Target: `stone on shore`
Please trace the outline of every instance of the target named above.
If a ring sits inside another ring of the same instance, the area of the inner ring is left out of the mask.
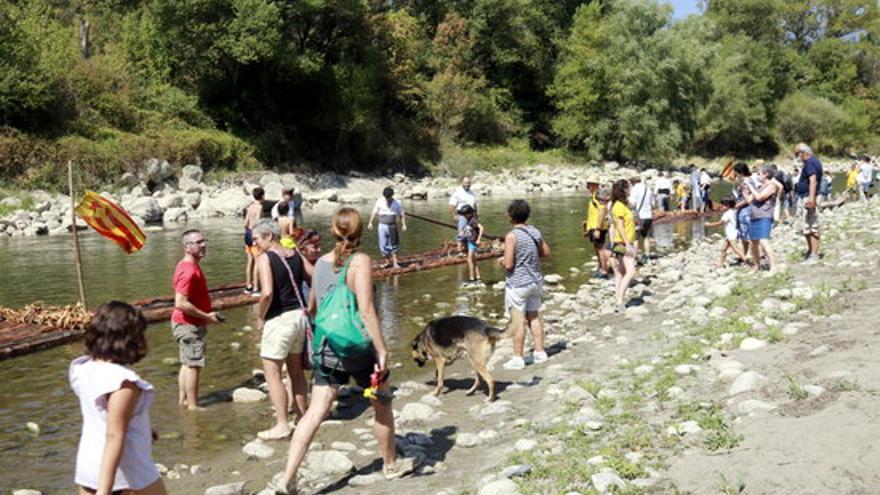
[[[490,482],[482,487],[479,492],[479,495],[519,495],[520,493],[516,484],[509,479],[503,479]]]
[[[259,438],[244,445],[242,452],[250,457],[253,457],[261,459],[265,459],[274,455],[274,449],[265,444]]]
[[[461,433],[457,435],[456,434],[455,445],[464,448],[468,448],[476,446],[480,444],[481,440],[478,435],[471,433]]]
[[[434,408],[424,403],[414,403],[416,402],[406,404],[401,411],[399,417],[402,422],[412,421],[427,421],[432,419],[436,414]]]
[[[609,493],[612,487],[616,487],[621,490],[625,488],[625,482],[614,472],[607,471],[591,475],[591,481],[594,487],[599,494]]]
[[[239,387],[233,391],[232,396],[233,402],[240,402],[245,403],[261,401],[267,399],[267,394],[259,390],[245,387]]]
[[[741,393],[757,390],[762,387],[768,382],[765,376],[753,371],[747,371],[737,376],[731,385],[727,393],[732,396]]]
[[[33,489],[17,489],[12,491],[12,495],[43,495],[43,492]]]
[[[205,491],[205,495],[240,495],[244,493],[244,487],[247,482],[236,482],[227,484],[214,486],[210,487]]]
[[[763,340],[751,337],[743,339],[741,343],[739,348],[742,350],[756,350],[767,346],[767,342]]]
[[[357,475],[353,477],[348,481],[348,485],[354,487],[358,487],[367,486],[384,480],[384,476],[380,473],[371,473],[373,474],[361,475]]]
[[[326,451],[317,451],[309,452],[307,456],[306,463],[308,469],[322,476],[338,475],[348,473],[354,469],[354,463],[342,452],[334,450],[328,450]]]

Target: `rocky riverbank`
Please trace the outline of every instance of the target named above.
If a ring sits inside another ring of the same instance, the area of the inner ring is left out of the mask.
[[[866,207],[854,203],[822,214],[824,260],[813,266],[800,264],[803,242],[794,226],[777,226],[773,241],[781,266],[778,275],[751,275],[742,267],[715,268],[719,239],[713,238],[643,267],[631,292],[635,302],[622,314],[614,314],[611,282],[598,280],[566,289],[567,276],[549,275],[545,311],[551,360],[517,372],[499,367],[512,353],[509,339],[501,342],[491,362],[500,392],[499,400],[487,405],[480,395],[464,396],[472,378],[467,364],[456,364],[447,380],[449,390],[439,397],[430,396],[431,377],[397,384],[395,407],[400,453],[423,460],[418,475],[391,482],[381,480],[375,443],[370,432],[371,414],[357,389],[345,388],[332,418],[323,425],[300,476],[306,493],[387,494],[397,493],[506,495],[555,493],[580,494],[607,493],[867,493],[880,484],[880,454],[873,444],[880,411],[880,343],[875,322],[880,295],[876,250],[880,236],[872,226],[880,212],[880,200]],[[174,465],[165,475],[171,493],[262,493],[268,479],[283,468],[288,442],[265,442],[244,437],[241,450],[230,451],[203,466]],[[475,314],[501,324],[495,309],[474,304]],[[461,290],[458,300],[479,299],[480,290]],[[581,270],[591,270],[595,264],[586,260]],[[450,303],[437,301],[438,311]]]
[[[370,202],[388,185],[395,187],[398,198],[421,200],[448,197],[459,183],[459,177],[442,176],[417,178],[399,174],[388,177],[353,173],[345,175],[332,173],[313,174],[262,172],[251,172],[213,182],[205,180],[203,170],[195,165],[175,166],[166,161],[153,159],[146,161],[137,173],[125,173],[114,186],[102,190],[102,194],[120,203],[140,225],[158,225],[185,222],[191,219],[221,217],[240,218],[245,207],[252,202],[251,192],[255,186],[264,186],[267,201],[280,199],[282,187],[294,187],[304,200],[304,210],[327,212],[346,204],[355,205]],[[603,162],[588,166],[555,166],[535,164],[495,173],[478,171],[473,173],[474,191],[481,196],[506,197],[530,194],[564,194],[584,189],[587,176],[595,174],[607,181],[639,175],[648,180],[657,176],[657,169],[639,169],[623,167],[615,162]],[[72,223],[70,197],[37,190],[0,199],[0,211],[8,211],[7,215],[0,215],[0,235],[15,236],[54,235],[69,233]],[[717,173],[724,164],[716,161],[705,165]],[[687,181],[686,173],[675,171],[672,176]],[[77,218],[77,228],[86,228],[85,224]]]

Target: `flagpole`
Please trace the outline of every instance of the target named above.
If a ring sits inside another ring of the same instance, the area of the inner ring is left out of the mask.
[[[73,177],[72,162],[70,159],[67,164],[68,174],[68,179],[69,193],[71,201],[71,226],[73,241],[75,249],[75,263],[77,275],[80,302],[84,309],[87,309],[87,306],[83,276],[80,247],[79,243],[76,223],[75,202],[75,197],[73,185]]]

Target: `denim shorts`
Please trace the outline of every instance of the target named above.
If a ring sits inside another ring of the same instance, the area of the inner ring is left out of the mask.
[[[750,240],[766,240],[770,238],[770,233],[773,222],[773,218],[757,218],[759,219],[752,218],[749,227],[749,234]]]

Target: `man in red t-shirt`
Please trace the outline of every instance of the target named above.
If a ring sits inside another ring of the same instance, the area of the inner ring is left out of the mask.
[[[175,304],[171,319],[172,330],[179,346],[181,366],[179,373],[179,404],[191,410],[197,409],[198,385],[200,372],[205,365],[205,345],[206,325],[220,321],[220,314],[211,311],[211,302],[205,277],[199,264],[206,252],[205,239],[199,230],[187,230],[181,237],[185,255],[177,265],[173,278],[173,285],[175,293]]]

